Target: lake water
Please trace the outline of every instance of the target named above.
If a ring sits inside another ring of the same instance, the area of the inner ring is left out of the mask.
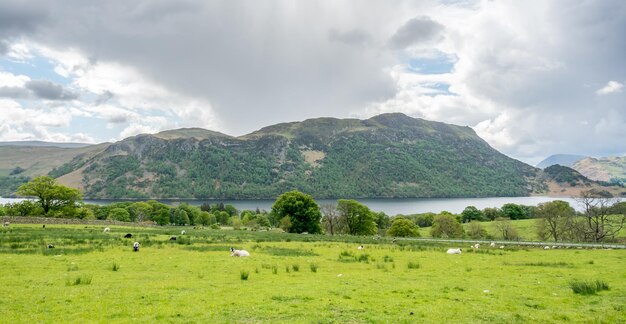
[[[431,212],[438,213],[445,210],[454,213],[461,213],[466,206],[474,206],[480,209],[491,207],[500,207],[507,203],[511,203],[535,206],[541,203],[557,200],[563,200],[569,202],[571,206],[580,211],[581,207],[573,198],[559,197],[553,197],[536,196],[532,197],[500,197],[478,198],[421,198],[387,199],[355,199],[368,206],[372,210],[377,212],[382,211],[389,215],[422,213],[427,212]],[[176,205],[182,202],[186,202],[192,205],[200,205],[205,202],[212,204],[221,202],[235,206],[239,210],[253,210],[257,209],[270,211],[274,200],[158,200],[164,203]],[[121,200],[85,200],[86,203],[97,204],[109,204]],[[25,200],[18,198],[4,198],[0,197],[0,204]],[[318,205],[331,204],[336,203],[336,200],[330,199],[317,199]]]

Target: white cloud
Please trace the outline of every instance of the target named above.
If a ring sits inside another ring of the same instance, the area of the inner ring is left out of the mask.
[[[624,88],[624,84],[617,81],[609,81],[605,86],[600,89],[596,90],[596,94],[601,95],[606,95],[608,94],[622,92],[623,88]]]

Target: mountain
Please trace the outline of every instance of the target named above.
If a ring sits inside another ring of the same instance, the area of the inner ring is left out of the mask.
[[[21,168],[23,174],[50,174],[66,185],[78,188],[89,198],[273,198],[286,191],[296,189],[320,198],[449,197],[524,196],[535,193],[562,190],[555,176],[504,155],[492,148],[470,128],[413,118],[398,113],[380,115],[364,120],[352,119],[318,118],[297,122],[276,124],[240,137],[236,137],[198,128],[171,130],[152,135],[144,134],[131,137],[115,143],[108,143],[77,149],[67,149],[57,163],[42,160],[39,164],[22,159],[11,164],[12,169]],[[5,179],[17,179],[18,175],[12,174]],[[46,167],[35,170],[40,164]]]
[[[33,147],[47,147],[70,148],[80,148],[90,146],[93,144],[81,143],[60,143],[56,142],[34,141],[7,141],[5,142],[0,142],[0,147],[5,146]]]
[[[537,168],[544,169],[550,166],[558,164],[563,166],[572,167],[574,163],[582,159],[586,158],[586,156],[579,155],[563,154],[556,154],[550,156],[542,161],[538,165],[537,163]]]
[[[573,164],[572,168],[573,168],[592,180],[616,183],[621,184],[626,184],[626,156],[620,157],[589,158],[582,159]]]

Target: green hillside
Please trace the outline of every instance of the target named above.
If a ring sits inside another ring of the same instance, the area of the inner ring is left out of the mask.
[[[140,135],[112,144],[94,157],[80,156],[58,168],[54,174],[63,182],[79,183],[88,198],[148,197],[175,198],[274,198],[285,191],[296,189],[320,198],[351,197],[446,197],[523,196],[538,188],[532,180],[537,176],[538,169],[508,157],[493,149],[470,128],[412,118],[402,114],[384,114],[365,120],[325,118],[273,125],[239,138],[199,129],[170,131],[154,135]]]
[[[613,183],[626,185],[626,156],[620,157],[590,158],[587,158],[577,161],[572,167],[582,174],[591,179],[599,181],[611,182]]]

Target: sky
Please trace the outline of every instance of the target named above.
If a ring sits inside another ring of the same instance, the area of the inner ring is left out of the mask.
[[[594,156],[626,155],[626,0],[543,0],[463,1],[441,0],[332,1],[154,0],[118,1],[83,0],[79,1],[0,1],[0,141],[34,140],[94,143],[116,141],[133,135],[185,127],[202,127],[238,137],[271,124],[321,117],[366,118],[389,112],[401,112],[414,117],[472,127],[490,145],[509,156],[534,165],[551,154],[564,153]]]

